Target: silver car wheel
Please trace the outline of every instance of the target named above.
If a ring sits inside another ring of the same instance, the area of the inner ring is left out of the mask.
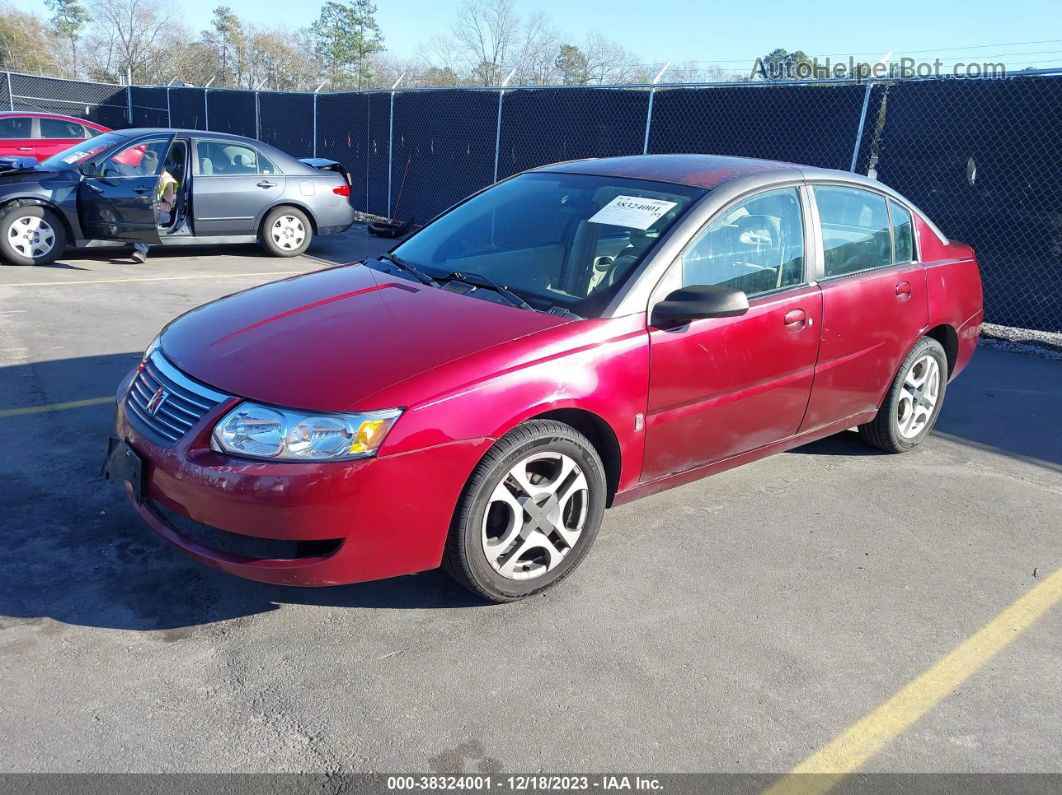
[[[24,216],[15,220],[10,227],[8,234],[9,243],[13,249],[24,256],[31,258],[37,258],[44,257],[52,251],[55,243],[55,232],[51,225],[44,219],[33,216]]]
[[[900,434],[907,439],[912,439],[918,436],[932,420],[939,403],[941,380],[941,371],[937,361],[932,355],[925,355],[915,361],[904,378],[897,406],[897,427]]]
[[[589,501],[589,489],[585,473],[571,457],[560,453],[540,452],[527,457],[515,464],[492,492],[484,512],[481,535],[483,552],[492,568],[505,578],[516,580],[534,579],[555,568],[576,545],[585,526]]]
[[[275,244],[281,249],[290,250],[298,248],[306,238],[306,230],[301,220],[291,215],[283,215],[276,219],[271,228],[270,234]]]

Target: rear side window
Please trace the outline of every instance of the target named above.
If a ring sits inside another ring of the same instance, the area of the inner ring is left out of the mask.
[[[83,139],[90,137],[86,133],[86,128],[77,123],[58,119],[39,118],[40,134],[41,138],[49,139],[53,138],[70,139]]]
[[[230,141],[198,141],[196,146],[199,174],[225,176],[263,174],[276,174],[280,172],[274,164],[252,147]]]
[[[903,264],[913,261],[915,257],[914,253],[912,215],[904,208],[890,200],[889,205],[893,229],[893,235],[895,251],[895,264]]]
[[[31,137],[32,131],[32,120],[28,117],[6,117],[0,119],[0,139],[8,139],[27,138]]]
[[[826,277],[837,276],[864,270],[889,266],[894,263],[888,210],[885,198],[875,193],[855,188],[828,186],[814,186],[814,193],[819,213],[824,249]]]

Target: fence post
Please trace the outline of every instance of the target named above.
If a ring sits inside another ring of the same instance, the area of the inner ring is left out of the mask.
[[[498,98],[498,104],[496,124],[495,152],[494,159],[493,182],[497,182],[498,176],[500,149],[500,139],[503,109],[503,101],[505,92],[505,88],[513,76],[515,75],[516,69],[514,68],[503,81],[500,87]]]
[[[170,92],[172,80],[166,85],[166,99],[167,121],[167,127],[173,127],[172,121],[171,100],[171,92]]]
[[[387,204],[387,211],[389,219],[392,211],[392,160],[393,138],[394,107],[395,99],[395,90],[406,74],[404,72],[393,85],[390,96],[389,127],[388,150],[388,181]]]
[[[209,130],[209,108],[208,91],[208,87],[204,87],[204,130]]]
[[[255,93],[255,140],[261,140],[260,129],[260,92],[256,90]]]
[[[316,158],[317,154],[318,110],[318,94],[327,81],[322,81],[318,86],[313,93],[312,133],[313,137],[312,148],[312,157]]]
[[[132,88],[131,84],[127,84],[126,88],[127,98],[127,120],[129,125],[133,126],[133,119]]]
[[[9,110],[13,111],[14,109],[13,96],[11,74],[9,70],[6,74],[7,80],[7,90],[9,101]]]
[[[873,78],[868,78],[866,84],[861,113],[855,140],[849,171],[855,172],[857,165],[858,157],[866,119],[873,81]]]
[[[653,80],[650,90],[647,110],[647,114],[643,145],[643,155],[648,154],[649,141],[656,87],[657,83],[661,80],[664,74],[671,64],[668,61],[657,74]]]

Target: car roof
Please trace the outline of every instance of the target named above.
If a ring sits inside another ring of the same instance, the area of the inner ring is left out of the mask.
[[[96,122],[78,117],[47,112],[35,111],[12,111],[0,111],[0,117],[29,117],[44,118],[68,121],[90,125],[97,128],[109,129]]]
[[[261,143],[265,143],[249,137],[228,133],[215,131],[181,128],[144,127],[146,128],[125,128],[113,131],[130,137],[153,134],[177,135],[195,137],[208,137],[214,139]]]

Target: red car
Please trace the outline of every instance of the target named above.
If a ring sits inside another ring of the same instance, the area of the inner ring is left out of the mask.
[[[110,131],[107,127],[79,118],[47,113],[14,111],[0,113],[0,156],[32,156],[42,160],[67,149],[85,140]]]
[[[117,431],[104,469],[123,481],[139,513],[157,532],[203,563],[255,580],[296,585],[346,584],[445,566],[460,582],[492,601],[509,601],[540,591],[572,572],[594,541],[604,509],[854,427],[870,445],[896,453],[924,440],[940,414],[948,382],[966,366],[976,346],[982,319],[982,285],[972,249],[948,239],[914,206],[883,184],[849,173],[764,161],[697,155],[663,155],[579,161],[543,167],[501,182],[463,201],[381,257],[265,285],[198,308],[170,323],[118,390]]]

